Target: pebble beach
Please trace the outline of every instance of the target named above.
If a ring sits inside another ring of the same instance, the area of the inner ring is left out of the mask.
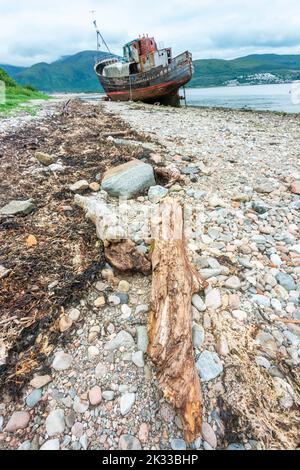
[[[19,397],[12,399],[7,389],[0,395],[0,448],[27,450],[187,450],[242,450],[297,449],[299,445],[300,285],[300,119],[299,115],[219,109],[159,107],[139,103],[81,102],[77,105],[87,116],[82,129],[79,118],[71,131],[88,156],[89,147],[84,148],[85,137],[80,132],[94,133],[93,155],[99,151],[97,139],[105,142],[106,155],[129,154],[128,148],[142,148],[146,153],[139,158],[149,165],[165,168],[182,179],[166,188],[162,182],[134,197],[134,203],[140,208],[159,203],[166,195],[179,199],[186,210],[186,241],[190,260],[210,285],[206,290],[195,295],[191,304],[195,361],[201,382],[204,406],[202,435],[192,444],[184,442],[181,418],[164,399],[158,387],[154,368],[147,356],[147,326],[151,292],[151,275],[119,273],[108,264],[80,293],[80,298],[67,307],[57,324],[60,333],[68,335],[68,341],[58,341],[46,360],[47,367],[34,372]],[[58,154],[59,161],[48,161],[56,166],[49,176],[40,173],[42,162],[35,159],[35,150],[41,150],[49,135],[50,122],[61,110],[64,98],[59,98],[30,121],[29,117],[10,118],[0,123],[0,137],[5,151],[16,130],[28,125],[42,128],[44,139],[36,142],[35,147],[25,147],[27,163],[18,158],[27,197],[31,197],[27,174],[55,179],[63,191],[73,183],[66,213],[76,209],[76,196],[107,198],[110,204],[117,205],[115,198],[101,190],[102,171],[73,177],[68,157],[77,147],[49,147],[46,152]],[[150,255],[150,247],[143,235],[143,221],[132,221],[134,243],[141,254]],[[0,279],[7,279],[12,270],[6,252],[0,252]],[[134,133],[129,138],[115,139],[112,124],[116,120]],[[0,336],[0,362],[5,365],[7,349],[5,338]],[[3,217],[9,214],[7,206],[12,200],[4,195],[1,200],[0,212]],[[68,140],[70,134],[67,114],[60,127]],[[104,136],[99,134],[104,121],[108,123]],[[85,212],[77,207],[78,216],[85,220]],[[78,259],[78,251],[71,249],[69,255]],[[93,222],[85,222],[96,235]],[[60,183],[59,177],[66,170],[66,178]],[[49,289],[55,280],[48,276]],[[24,217],[37,217],[38,212],[31,216],[27,211]]]

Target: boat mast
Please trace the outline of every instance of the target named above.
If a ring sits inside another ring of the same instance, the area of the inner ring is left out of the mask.
[[[111,52],[106,42],[98,28],[96,18],[93,22],[94,25],[96,30],[97,38],[97,51],[100,51],[101,47],[101,41],[105,46],[109,53],[111,54]],[[91,12],[94,13],[95,13],[95,11]]]

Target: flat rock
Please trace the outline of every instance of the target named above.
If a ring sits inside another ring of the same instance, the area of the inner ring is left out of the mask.
[[[82,423],[78,422],[76,422],[72,427],[71,431],[73,436],[74,436],[78,439],[80,439],[82,436],[84,432],[84,427]]]
[[[160,202],[168,193],[168,190],[165,188],[161,186],[152,186],[149,190],[148,194],[148,198],[151,203],[156,204]]]
[[[64,432],[65,428],[65,424],[64,411],[60,409],[59,409],[52,411],[47,418],[45,424],[47,433],[49,437],[52,437],[56,435],[61,434]]]
[[[94,346],[90,346],[88,349],[88,357],[90,361],[92,361],[99,356],[100,352],[99,348],[98,348]]]
[[[48,167],[49,170],[54,173],[62,172],[66,169],[65,168],[62,164],[63,163],[56,163],[54,164],[53,164],[49,166]]]
[[[60,449],[60,443],[59,439],[54,439],[46,441],[41,447],[40,450],[43,451],[56,451]]]
[[[206,306],[201,297],[197,294],[194,294],[192,298],[192,305],[200,312],[205,312],[206,310]]]
[[[132,362],[139,368],[143,368],[145,366],[144,355],[142,351],[137,351],[139,352],[133,353],[132,358]]]
[[[11,273],[11,269],[8,269],[6,268],[2,265],[0,265],[0,280],[1,280],[5,278]]]
[[[269,297],[262,295],[254,295],[252,299],[253,301],[254,302],[263,307],[270,307],[271,303],[271,299]]]
[[[146,326],[138,326],[136,332],[137,330],[137,342],[138,350],[144,352],[142,353],[146,353],[148,348],[149,341],[148,334],[148,330]]]
[[[240,289],[241,285],[241,283],[240,279],[236,276],[233,276],[226,280],[225,286],[230,289],[235,290],[236,290]]]
[[[293,194],[300,195],[300,181],[295,181],[295,182],[291,184],[291,191]]]
[[[91,183],[89,186],[89,189],[94,192],[99,192],[101,188],[100,184],[96,182],[93,182],[95,183]]]
[[[252,209],[256,212],[261,215],[266,213],[269,210],[267,205],[262,201],[254,201],[252,204]]]
[[[222,356],[227,356],[229,353],[230,352],[227,340],[225,337],[226,336],[221,335],[217,342],[216,347],[217,353],[221,355]]]
[[[270,257],[270,259],[271,263],[275,266],[280,266],[284,263],[283,262],[279,256],[278,254],[272,254]]]
[[[18,447],[18,451],[30,451],[31,449],[31,442],[32,441],[28,440],[24,442]]]
[[[236,443],[232,444],[230,444],[227,448],[228,451],[244,451],[246,450],[244,444]]]
[[[262,331],[261,331],[257,334],[256,339],[256,341],[265,349],[269,349],[274,352],[278,351],[277,350],[277,345],[275,340],[273,336],[269,333]]]
[[[78,322],[80,320],[81,314],[80,310],[78,309],[74,308],[70,310],[68,314],[69,318],[74,322]]]
[[[214,449],[217,447],[217,439],[214,431],[211,426],[207,422],[203,422],[202,427],[202,436],[205,441]]]
[[[76,396],[74,400],[73,408],[76,413],[79,413],[82,414],[89,410],[89,403],[86,401],[81,400],[80,397]]]
[[[63,352],[58,352],[55,356],[54,360],[52,364],[53,369],[57,371],[64,371],[69,369],[70,368],[73,361],[73,360],[72,356]]]
[[[139,440],[144,443],[148,443],[147,442],[149,438],[149,429],[147,423],[142,423],[140,427],[138,437],[139,435]]]
[[[82,180],[70,185],[70,190],[75,193],[82,192],[87,191],[85,190],[89,189],[89,184],[86,180]]]
[[[290,251],[294,253],[300,254],[300,244],[296,245],[292,245],[294,246],[290,247]]]
[[[104,391],[102,394],[103,399],[106,401],[113,401],[115,396],[115,395],[114,391]]]
[[[106,375],[107,371],[107,368],[105,364],[101,363],[100,363],[96,366],[95,373],[96,378],[102,378]]]
[[[194,348],[199,349],[201,348],[204,342],[205,337],[205,333],[204,328],[200,325],[195,324],[193,325],[192,334]]]
[[[40,389],[35,389],[31,394],[27,396],[26,401],[26,405],[31,409],[35,407],[41,399],[42,397],[42,390]]]
[[[89,392],[89,400],[91,405],[93,406],[97,406],[101,403],[102,399],[102,395],[101,388],[98,386],[94,386]]]
[[[26,429],[30,420],[30,416],[28,412],[22,411],[21,411],[13,413],[6,426],[5,430],[6,432],[10,432],[12,433],[20,429]]]
[[[223,371],[223,366],[218,355],[216,353],[205,350],[200,356],[196,364],[197,369],[199,373],[200,377],[203,382],[207,382],[212,380],[219,376]]]
[[[123,280],[121,281],[120,282],[118,286],[118,291],[121,293],[128,293],[130,290],[130,285],[127,281]]]
[[[278,377],[274,377],[274,382],[275,388],[280,404],[282,408],[287,409],[291,408],[294,404],[295,394],[290,384],[284,380]]]
[[[247,318],[247,313],[243,311],[239,310],[235,310],[232,312],[232,316],[238,320],[242,322],[246,320]]]
[[[119,450],[127,451],[130,450],[142,450],[142,447],[140,442],[136,437],[126,434],[128,435],[122,435],[119,440]]]
[[[270,369],[271,365],[269,361],[265,357],[261,356],[257,356],[255,359],[257,365],[266,369]]]
[[[40,152],[36,152],[35,156],[37,160],[45,166],[49,166],[55,163],[57,159],[57,157],[53,155],[50,155],[46,153]]]
[[[101,188],[113,197],[124,197],[131,198],[144,190],[156,185],[153,167],[136,159],[114,168],[106,172],[104,175]]]
[[[51,376],[47,375],[43,376],[37,376],[33,379],[32,379],[30,383],[31,387],[35,388],[36,389],[40,389],[44,387],[52,381],[52,380]]]
[[[135,344],[133,337],[126,331],[122,330],[117,336],[108,343],[105,346],[105,350],[109,351],[113,351],[120,348],[121,347],[123,347],[127,349],[131,349]]]
[[[297,289],[297,286],[292,276],[288,274],[281,272],[277,274],[276,279],[281,286],[289,292]]]
[[[126,416],[130,411],[134,404],[136,398],[134,393],[128,393],[124,395],[123,395],[120,400],[120,409],[122,416]]]
[[[222,306],[222,302],[220,290],[218,289],[212,289],[206,294],[205,305],[206,305],[208,309],[216,310],[220,308]]]
[[[171,445],[172,450],[177,451],[185,451],[187,450],[187,446],[185,441],[182,439],[172,439],[170,443]]]
[[[73,322],[71,318],[65,315],[61,317],[59,324],[60,332],[62,333],[66,332],[73,327]]]
[[[8,204],[2,208],[0,210],[0,215],[12,216],[17,215],[27,215],[31,213],[35,208],[34,204],[33,204],[32,200],[29,200],[25,201],[12,201]]]

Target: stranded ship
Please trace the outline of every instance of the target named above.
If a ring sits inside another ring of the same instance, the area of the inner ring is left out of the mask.
[[[169,105],[176,106],[180,105],[179,89],[190,81],[194,72],[191,53],[187,51],[173,58],[171,48],[159,48],[154,38],[146,36],[143,36],[128,43],[123,47],[123,58],[111,57],[96,63],[95,67],[95,71],[101,84],[110,100],[115,101],[140,101],[148,103],[158,103],[164,105]],[[97,34],[100,34],[97,29]]]

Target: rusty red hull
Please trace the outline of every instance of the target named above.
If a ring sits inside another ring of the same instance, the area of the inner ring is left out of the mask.
[[[153,103],[158,102],[162,104],[178,105],[180,103],[178,90],[192,79],[193,72],[192,57],[187,51],[176,58],[167,66],[156,67],[146,72],[137,74],[122,78],[109,78],[102,75],[101,67],[96,66],[96,72],[100,82],[109,98],[114,101],[141,101],[149,103]]]

